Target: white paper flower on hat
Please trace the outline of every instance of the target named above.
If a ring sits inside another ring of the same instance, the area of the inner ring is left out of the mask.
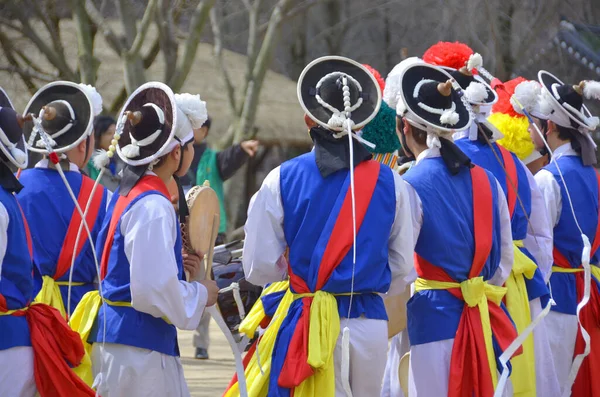
[[[79,85],[88,97],[89,97],[93,107],[94,116],[98,115],[102,112],[103,108],[103,100],[101,96],[96,89],[96,88],[90,85],[80,83]]]
[[[524,81],[516,86],[514,93],[514,98],[511,97],[510,101],[515,111],[520,114],[523,114],[521,106],[528,112],[531,112],[539,107],[540,100],[541,88],[537,81]]]
[[[583,88],[583,95],[584,95],[586,99],[590,100],[594,99],[596,100],[600,100],[600,82],[596,81],[585,81]]]
[[[481,103],[487,98],[488,94],[486,87],[482,83],[474,81],[469,84],[465,91],[465,95],[467,100],[472,103]]]
[[[466,66],[469,71],[472,71],[473,69],[477,69],[481,68],[483,64],[482,57],[479,53],[473,53],[470,57],[468,61]]]
[[[175,101],[177,106],[187,117],[191,124],[193,129],[201,128],[208,118],[206,102],[201,100],[200,95],[194,95],[187,93],[175,94]]]
[[[414,64],[423,63],[422,59],[415,57],[411,57],[402,61],[393,68],[388,75],[383,93],[383,100],[390,108],[396,109],[401,96],[401,77],[404,70]]]

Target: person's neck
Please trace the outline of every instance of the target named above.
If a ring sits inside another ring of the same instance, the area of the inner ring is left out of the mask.
[[[426,146],[416,145],[415,147],[411,148],[410,148],[414,155],[415,159],[417,159],[424,151],[428,149],[428,147]]]
[[[548,140],[547,138],[548,146],[549,144],[551,150],[554,151],[561,146],[570,143],[570,140],[563,140],[559,138],[557,133],[553,133],[548,135]]]
[[[156,167],[151,171],[153,172],[167,185],[170,181],[173,176],[174,172],[167,167],[162,166],[164,167]]]

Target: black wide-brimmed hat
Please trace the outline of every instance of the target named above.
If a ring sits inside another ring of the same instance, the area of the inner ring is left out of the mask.
[[[446,72],[438,67],[426,64],[417,63],[407,67],[404,71],[401,78],[401,96],[397,108],[397,115],[405,116],[411,121],[419,123],[426,128],[430,127],[441,132],[452,132],[464,130],[470,126],[472,119],[468,105],[464,103],[459,94],[451,85],[452,77]]]
[[[465,97],[470,104],[476,106],[490,106],[494,104],[498,101],[498,95],[491,87],[481,76],[472,74],[464,67],[459,70],[443,66],[437,66],[448,72],[456,81],[464,92]]]
[[[29,151],[46,154],[50,152],[63,153],[73,149],[93,132],[94,106],[91,99],[83,87],[75,83],[66,81],[56,81],[48,84],[36,92],[29,102],[24,112],[24,116],[31,115],[36,118],[41,116],[41,127],[43,131],[38,130],[33,121],[26,121],[23,127],[23,131]],[[51,145],[51,151],[46,145],[47,141]],[[42,139],[42,134],[45,134],[46,139]]]
[[[24,120],[21,115],[17,114],[10,99],[4,90],[0,86],[0,149],[6,158],[15,166],[23,169],[27,167],[28,159],[24,136],[23,137],[22,126]]]
[[[349,110],[353,130],[359,130],[371,120],[378,112],[381,101],[381,91],[375,77],[363,65],[350,59],[338,56],[325,56],[317,59],[308,64],[299,77],[297,88],[298,98],[302,107],[309,118],[328,130],[337,131],[343,131],[346,109]],[[349,101],[344,101],[344,87],[348,87]]]
[[[119,157],[127,164],[133,166],[147,165],[168,153],[169,149],[174,148],[174,144],[178,143],[175,136],[178,120],[174,94],[168,86],[159,82],[149,82],[136,89],[128,99],[121,111],[117,124],[117,131],[122,131],[117,150]]]
[[[584,81],[577,85],[573,85],[565,84],[560,80],[549,72],[543,70],[538,72],[538,79],[542,86],[542,94],[540,104],[540,112],[544,114],[551,120],[562,126],[577,129],[581,127],[591,131],[597,127],[598,121],[590,112],[583,102],[585,97],[589,99],[595,98],[599,93],[588,92],[586,85],[599,84],[596,82],[588,82]],[[567,116],[570,125],[565,125],[567,120],[564,116]],[[560,113],[562,113],[562,122],[560,122],[561,118]]]

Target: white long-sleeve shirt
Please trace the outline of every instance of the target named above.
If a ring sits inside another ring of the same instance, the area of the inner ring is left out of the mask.
[[[512,268],[514,258],[512,238],[511,223],[507,204],[503,190],[497,180],[496,185],[498,197],[498,205],[501,236],[501,247],[500,264],[493,277],[489,280],[491,284],[498,285],[503,285],[505,281],[508,277]],[[415,242],[418,239],[423,222],[423,206],[418,194],[414,188],[407,182],[407,189],[412,208],[413,228],[413,234]],[[440,157],[440,149],[435,147],[424,151],[417,157],[415,166],[425,159],[430,158]],[[416,278],[416,272],[412,272],[413,277],[406,280],[413,283]]]
[[[196,329],[199,323],[207,301],[207,289],[199,282],[188,282],[179,280],[174,248],[179,226],[174,209],[169,200],[159,195],[151,194],[140,199],[124,214],[121,221],[120,230],[125,237],[125,253],[130,265],[130,286],[133,309],[146,313],[158,318],[166,317],[178,328],[188,330]]]
[[[0,281],[2,277],[2,266],[7,247],[7,240],[8,238],[7,231],[9,224],[10,219],[5,207],[1,202],[0,205]]]
[[[285,262],[282,257],[287,245],[283,231],[284,212],[281,198],[280,185],[280,169],[278,166],[268,174],[259,190],[253,197],[250,203],[247,220],[245,226],[245,239],[243,255],[243,265],[247,280],[256,285],[263,285],[268,283],[282,280],[286,275],[286,269]],[[414,245],[412,234],[410,207],[406,190],[406,184],[398,174],[394,173],[396,204],[395,216],[388,242],[389,257],[388,259],[392,277],[391,285],[388,294],[401,294],[407,285],[404,279],[410,272],[413,267],[413,255]]]
[[[542,196],[545,203],[548,214],[551,227],[551,237],[553,234],[553,228],[558,224],[562,211],[562,197],[560,187],[558,183],[551,172],[545,169],[541,169],[535,176],[535,179],[542,193]],[[566,143],[557,148],[556,149],[553,154],[554,161],[558,160],[561,156],[580,156],[572,147],[571,143]]]

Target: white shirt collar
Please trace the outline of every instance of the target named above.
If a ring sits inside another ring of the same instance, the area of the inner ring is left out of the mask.
[[[423,160],[427,158],[430,158],[441,157],[440,149],[436,147],[434,147],[425,150],[419,154],[416,160],[416,164],[418,164]]]
[[[49,159],[45,158],[41,160],[35,165],[35,168],[43,168],[48,169],[49,167]],[[69,163],[69,171],[80,173],[80,171],[78,167],[74,163],[70,162]]]
[[[468,138],[470,133],[470,128],[462,131],[456,132],[453,135],[453,140],[455,141],[461,139]]]
[[[553,154],[555,159],[557,159],[562,156],[578,156],[578,153],[573,149],[572,144],[569,142],[560,146],[554,150]]]

